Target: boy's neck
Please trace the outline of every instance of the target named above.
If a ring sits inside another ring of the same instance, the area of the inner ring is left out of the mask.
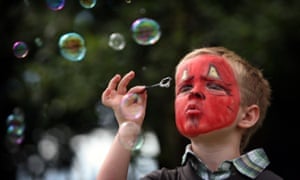
[[[230,141],[226,141],[220,142],[221,141],[215,142],[216,141],[207,142],[199,140],[195,141],[191,140],[191,146],[192,150],[198,157],[211,171],[215,171],[218,169],[222,162],[226,160],[231,160],[240,156],[240,144],[238,139],[234,140],[232,137]]]

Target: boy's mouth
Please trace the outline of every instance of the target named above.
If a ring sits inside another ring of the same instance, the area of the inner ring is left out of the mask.
[[[200,115],[202,114],[202,111],[200,107],[198,106],[200,105],[194,104],[190,104],[186,107],[185,111],[186,115],[190,116],[193,115],[191,116]]]

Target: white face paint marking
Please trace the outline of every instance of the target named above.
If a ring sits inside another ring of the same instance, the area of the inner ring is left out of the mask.
[[[187,80],[188,76],[188,71],[186,70],[184,70],[182,75],[181,80],[183,81]]]
[[[210,64],[209,70],[207,75],[209,76],[207,77],[211,77],[216,79],[220,79],[219,73],[218,72],[215,66],[211,65]]]

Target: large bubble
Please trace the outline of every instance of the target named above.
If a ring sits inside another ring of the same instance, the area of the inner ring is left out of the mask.
[[[144,137],[141,132],[141,127],[134,122],[130,121],[125,121],[127,122],[122,123],[119,129],[119,140],[120,142],[123,147],[129,150],[137,150],[141,148],[144,143]]]
[[[140,118],[143,114],[144,109],[144,105],[142,104],[142,100],[140,94],[136,93],[128,93],[123,97],[121,102],[120,107],[121,112],[126,119],[127,120],[136,120]]]
[[[28,54],[29,50],[28,46],[25,42],[21,41],[16,41],[13,45],[13,52],[15,56],[15,57],[20,58],[25,58]]]
[[[158,23],[154,20],[149,18],[139,18],[133,22],[131,26],[131,30],[133,34],[133,38],[135,41],[137,43],[141,45],[152,45],[154,44],[160,39],[161,35],[160,27]]]
[[[63,34],[60,38],[58,43],[61,55],[68,60],[73,61],[79,61],[83,60],[86,54],[86,49],[85,42],[82,36],[77,33],[73,32],[71,32],[69,33]]]

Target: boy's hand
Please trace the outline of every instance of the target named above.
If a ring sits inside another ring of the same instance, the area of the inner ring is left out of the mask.
[[[143,86],[136,86],[127,91],[127,87],[129,83],[135,76],[135,75],[134,71],[129,71],[123,78],[118,74],[116,74],[110,81],[107,87],[103,93],[102,94],[102,103],[106,106],[112,108],[114,112],[119,125],[127,120],[122,114],[120,110],[120,105],[123,97],[128,93],[137,93],[141,96],[143,105],[145,107],[142,114],[144,114],[138,119],[134,121],[140,125],[141,125],[143,121],[145,114],[145,112],[147,97],[146,91],[142,91],[146,88]]]

